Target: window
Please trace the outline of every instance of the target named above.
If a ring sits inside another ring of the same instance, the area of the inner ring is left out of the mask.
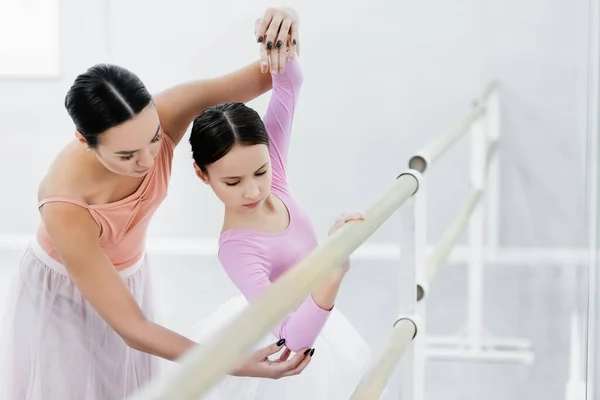
[[[59,33],[58,15],[59,11],[59,0],[0,0],[0,77],[56,77],[59,73],[59,53],[58,49]]]

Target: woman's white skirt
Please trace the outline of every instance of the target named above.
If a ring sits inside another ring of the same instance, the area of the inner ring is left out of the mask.
[[[156,372],[156,357],[129,348],[120,336],[102,319],[85,299],[68,276],[64,266],[49,257],[34,241],[22,257],[15,281],[11,287],[4,319],[0,328],[2,335],[0,351],[0,400],[120,400],[133,393],[153,378]],[[133,266],[120,272],[127,286],[147,317],[153,318],[150,284],[146,256]]]
[[[200,398],[204,400],[348,400],[372,362],[370,347],[341,312],[335,307],[319,336],[313,346],[315,352],[310,363],[301,374],[276,380],[270,379],[225,376],[206,394]],[[207,343],[226,325],[244,310],[249,302],[241,295],[232,298],[218,308],[192,330],[191,339],[201,343]],[[279,340],[274,335],[269,334],[254,346],[254,351],[265,347]],[[270,358],[276,359],[279,354]]]

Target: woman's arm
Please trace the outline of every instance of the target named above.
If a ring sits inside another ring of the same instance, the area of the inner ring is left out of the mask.
[[[258,60],[238,70],[217,78],[189,82],[178,85],[164,91],[154,96],[154,102],[157,108],[162,127],[176,145],[180,142],[187,129],[195,117],[201,113],[204,109],[219,103],[238,102],[247,102],[267,92],[272,86],[270,74],[262,74]]]
[[[117,271],[102,250],[98,242],[99,229],[87,210],[78,206],[62,203],[49,203],[43,206],[43,217],[46,228],[73,282],[97,312],[123,339],[127,345],[137,350],[174,361],[193,346],[194,342],[170,330],[148,320],[131,294]]]
[[[254,28],[257,39],[261,44],[260,60],[238,70],[218,78],[193,81],[175,86],[156,95],[154,99],[164,131],[168,134],[176,145],[180,142],[192,120],[205,109],[216,104],[232,102],[247,102],[256,98],[270,90],[272,86],[271,77],[267,70],[276,72],[285,65],[286,57],[275,61],[275,56],[279,54],[277,44],[283,40],[287,40],[298,43],[297,34],[298,26],[296,13],[291,8],[269,8],[265,13],[260,23]]]
[[[87,210],[75,205],[63,203],[48,203],[43,206],[42,216],[47,230],[73,282],[87,300],[98,313],[123,339],[128,346],[140,351],[176,362],[184,353],[192,348],[196,343],[181,335],[147,319],[116,270],[98,244],[99,229]],[[301,353],[288,360],[289,353],[283,355],[279,362],[271,363],[267,357],[278,352],[284,343],[268,346],[256,352],[248,359],[243,361],[231,373],[238,376],[250,376],[276,379],[301,373],[310,361],[310,357]]]

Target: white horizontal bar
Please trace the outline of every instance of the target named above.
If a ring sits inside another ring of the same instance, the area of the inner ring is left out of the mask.
[[[497,251],[492,248],[484,248],[484,259],[486,263],[509,265],[529,264],[542,266],[549,265],[565,265],[587,266],[589,261],[590,251],[585,248],[533,247],[499,247]],[[216,256],[217,244],[215,240],[203,238],[147,238],[147,248],[149,253],[159,255],[183,255]],[[385,243],[366,243],[355,251],[352,255],[352,259],[357,259],[387,261],[399,261],[401,253],[400,245]],[[9,234],[0,234],[0,251],[23,251],[34,237],[29,235]],[[448,263],[463,263],[468,261],[469,248],[465,245],[455,245],[447,260]],[[428,251],[430,255],[434,246],[429,246]]]
[[[527,339],[513,338],[490,337],[481,339],[482,346],[485,348],[497,348],[521,350],[527,350],[531,348],[531,341]],[[427,346],[434,347],[464,347],[469,345],[466,336],[452,335],[445,336],[439,335],[427,335],[426,339],[425,339]]]
[[[428,359],[443,361],[474,361],[497,362],[517,362],[525,364],[529,364],[533,362],[534,356],[532,352],[526,351],[510,351],[471,349],[465,349],[460,348],[456,349],[426,349],[426,355]]]
[[[146,248],[149,253],[159,255],[187,255],[210,256],[217,256],[218,244],[216,240],[201,238],[148,238]],[[353,253],[352,258],[372,260],[399,260],[401,251],[399,246],[379,243],[367,243],[360,247]],[[0,234],[0,251],[4,250],[11,251],[23,251],[34,238],[33,236],[13,234]]]

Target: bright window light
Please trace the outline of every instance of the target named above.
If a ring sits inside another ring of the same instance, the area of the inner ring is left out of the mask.
[[[0,77],[56,77],[59,73],[59,52],[58,48],[59,36],[59,0],[0,0]]]

